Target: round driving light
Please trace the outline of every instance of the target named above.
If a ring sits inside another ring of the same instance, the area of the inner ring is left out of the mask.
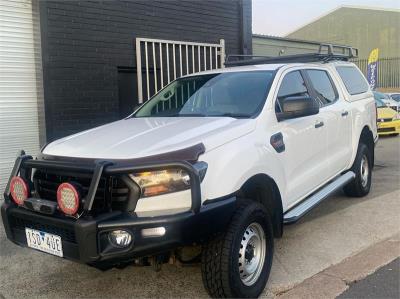
[[[78,211],[79,205],[79,194],[75,187],[72,184],[68,183],[63,183],[58,187],[57,192],[57,200],[59,208],[67,215],[74,215]]]
[[[129,232],[122,230],[113,230],[115,231],[111,231],[108,236],[110,241],[114,246],[119,247],[126,247],[130,245],[132,241],[132,236]]]
[[[18,205],[23,205],[25,200],[28,198],[29,190],[27,183],[20,177],[16,176],[11,179],[10,190],[11,195],[14,202]]]

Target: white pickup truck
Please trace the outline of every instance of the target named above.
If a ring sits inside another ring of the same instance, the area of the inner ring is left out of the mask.
[[[332,193],[342,188],[348,196],[367,196],[371,185],[371,172],[374,162],[374,145],[377,140],[376,111],[373,95],[364,77],[354,64],[346,61],[355,49],[349,48],[349,54],[334,54],[330,46],[328,53],[244,60],[228,63],[226,68],[189,75],[178,79],[169,84],[127,118],[52,142],[43,148],[36,159],[22,152],[17,159],[5,191],[1,213],[8,238],[17,244],[104,269],[131,263],[159,267],[162,263],[175,260],[188,263],[187,247],[198,248],[204,285],[211,297],[257,297],[264,289],[271,269],[275,239],[282,236],[284,224],[295,222]]]

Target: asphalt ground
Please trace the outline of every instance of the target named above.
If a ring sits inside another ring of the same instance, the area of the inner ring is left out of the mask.
[[[350,286],[344,293],[337,297],[339,299],[356,299],[360,298],[367,299],[385,298],[392,299],[396,299],[400,298],[400,259],[398,258],[390,263],[382,267],[372,274],[363,279],[352,284]]]
[[[270,297],[289,290],[306,279],[383,240],[399,232],[400,226],[400,137],[389,137],[380,139],[376,149],[376,164],[371,192],[366,198],[347,198],[340,192],[320,205],[297,224],[285,227],[283,239],[276,240],[274,261],[270,279],[262,296]],[[178,267],[174,265],[164,265],[160,272],[155,272],[149,267],[138,268],[130,266],[122,270],[114,269],[104,272],[79,264],[15,245],[6,239],[3,227],[0,224],[0,298],[64,298],[68,297],[91,298],[114,298],[151,297],[155,298],[180,297],[189,298],[208,297],[202,286],[200,266]]]
[[[298,284],[293,288],[278,294],[278,299],[303,299],[326,298],[335,298],[339,296],[349,289],[354,287],[356,283],[364,280],[369,275],[373,274],[380,268],[387,265],[400,256],[400,233],[374,244],[356,254],[351,256],[336,264],[329,267]],[[387,284],[379,284],[379,287],[383,287],[396,288],[395,284],[391,283]],[[369,296],[373,296],[374,292],[368,292]],[[396,272],[391,274],[396,276]],[[400,269],[393,269],[399,271]],[[376,299],[381,298],[378,296]]]

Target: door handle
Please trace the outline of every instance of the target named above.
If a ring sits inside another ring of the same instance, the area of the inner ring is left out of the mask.
[[[317,121],[315,124],[315,128],[318,128],[324,126],[324,122],[322,121]]]
[[[341,114],[342,117],[344,117],[348,115],[349,114],[348,111],[343,111]]]

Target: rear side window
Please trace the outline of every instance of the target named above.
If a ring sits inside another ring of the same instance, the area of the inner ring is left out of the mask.
[[[358,69],[354,67],[344,66],[337,66],[336,69],[345,85],[346,88],[349,93],[349,94],[353,95],[363,93],[368,91],[368,85],[363,76],[359,71]]]
[[[327,105],[333,103],[337,98],[337,93],[327,72],[322,70],[306,70],[307,74],[316,93],[317,97],[321,104],[321,106]]]

